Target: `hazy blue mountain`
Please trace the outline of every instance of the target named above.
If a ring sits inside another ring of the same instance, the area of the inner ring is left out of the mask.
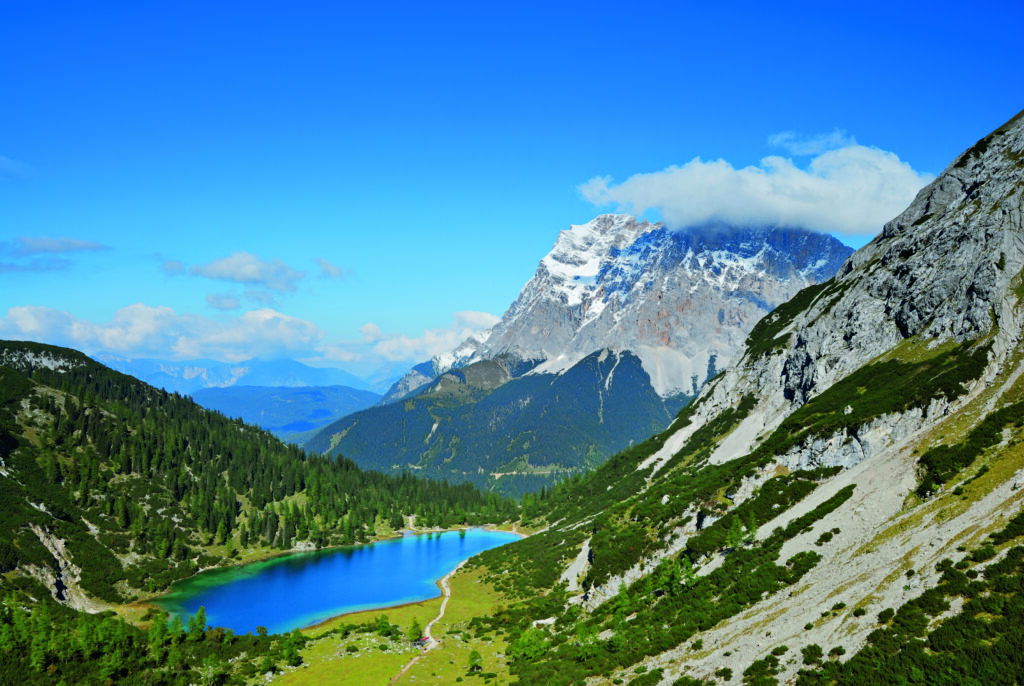
[[[128,374],[159,388],[183,394],[191,394],[199,389],[241,385],[258,386],[324,386],[341,385],[360,390],[371,390],[371,385],[362,379],[342,370],[330,368],[314,368],[291,359],[262,360],[254,359],[236,363],[227,363],[204,359],[177,361],[143,358],[128,358],[110,353],[99,353],[92,357],[115,370]]]
[[[379,400],[380,394],[343,386],[278,387],[245,385],[220,388],[206,388],[195,391],[192,395],[193,399],[205,408],[219,411],[229,417],[239,417],[247,423],[257,425],[270,431],[282,439],[296,441],[296,434],[304,434],[324,426],[356,411],[369,407]]]

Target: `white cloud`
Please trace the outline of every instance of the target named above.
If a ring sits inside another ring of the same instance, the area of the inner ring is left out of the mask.
[[[314,261],[316,262],[319,268],[319,278],[342,279],[348,276],[348,271],[337,266],[323,258],[316,258]]]
[[[254,356],[263,357],[297,356],[310,353],[316,349],[323,336],[323,332],[311,322],[286,315],[269,308],[262,308],[246,312],[228,325],[212,328],[197,342],[205,350],[215,351],[215,356],[234,354],[238,360]],[[241,350],[249,351],[243,354],[236,352]]]
[[[360,327],[361,340],[344,341],[319,347],[319,355],[308,361],[313,364],[358,362],[358,366],[367,372],[384,364],[403,363],[410,365],[424,361],[437,354],[453,350],[469,337],[493,326],[500,318],[486,312],[463,311],[454,313],[448,327],[426,329],[419,337],[385,332],[377,324],[369,322]]]
[[[207,304],[214,309],[223,310],[232,310],[239,309],[241,305],[239,299],[231,294],[223,293],[211,293],[206,296]]]
[[[204,358],[234,362],[258,357],[271,358],[289,357],[320,366],[339,365],[357,373],[369,373],[386,365],[397,363],[410,365],[455,348],[468,337],[495,324],[499,318],[483,312],[456,312],[447,327],[430,329],[415,337],[385,332],[371,322],[360,328],[360,340],[327,342],[324,332],[312,322],[283,314],[270,308],[263,308],[238,314],[226,319],[178,313],[169,307],[137,303],[117,310],[109,322],[92,322],[53,308],[29,305],[10,308],[0,320],[0,339],[30,340],[71,347],[88,353],[109,352],[133,358],[188,359]]]
[[[360,327],[359,330],[366,342],[373,342],[384,338],[384,334],[378,325],[371,322],[369,322]]]
[[[384,334],[372,344],[372,353],[391,361],[410,360],[422,361],[440,353],[452,350],[470,336],[488,328],[498,322],[500,318],[488,313],[468,311],[454,313],[449,327],[425,330],[421,336],[415,337]],[[372,324],[367,324],[361,329],[365,337],[367,327],[373,327],[379,332],[379,328]]]
[[[933,176],[917,172],[891,152],[851,143],[841,131],[814,139],[800,140],[793,134],[778,134],[777,143],[806,154],[819,150],[804,169],[796,166],[790,158],[767,156],[758,165],[737,169],[724,160],[704,161],[697,157],[682,166],[673,166],[658,172],[637,174],[616,185],[610,177],[595,177],[578,188],[587,200],[599,206],[613,206],[640,214],[655,208],[669,225],[678,228],[722,222],[742,226],[785,225],[851,235],[875,235],[884,223],[902,211]],[[848,144],[825,151],[826,147],[842,143]]]
[[[224,323],[196,315],[181,315],[164,306],[152,307],[138,303],[117,310],[109,323],[94,323],[56,309],[29,305],[10,308],[5,318],[0,318],[0,338],[38,341],[77,348],[87,352],[108,351],[136,357],[172,357],[183,359],[200,357],[234,361],[258,357],[300,357],[316,355],[324,334],[315,324],[266,308],[251,311]]]
[[[252,289],[244,291],[244,297],[265,307],[269,307],[274,305],[276,301],[274,295],[268,291]]]
[[[194,275],[220,280],[230,281],[265,288],[281,293],[296,290],[297,282],[305,276],[304,272],[294,270],[279,259],[263,260],[247,252],[235,252],[231,256],[213,261],[205,265],[194,265],[189,272]]]
[[[302,361],[315,366],[327,363],[348,363],[360,361],[365,359],[364,354],[349,349],[341,345],[324,345],[319,348],[315,357]]]
[[[176,316],[169,307],[148,307],[139,303],[119,309],[108,324],[98,325],[88,321],[78,319],[69,313],[51,308],[28,305],[10,308],[6,317],[0,321],[0,331],[6,337],[35,340],[79,348],[124,351],[155,347],[158,340],[165,344],[174,340],[184,321]]]

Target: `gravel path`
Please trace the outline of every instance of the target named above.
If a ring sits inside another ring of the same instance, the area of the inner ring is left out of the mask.
[[[427,651],[443,646],[443,642],[433,637],[431,630],[436,623],[443,618],[451,593],[448,580],[465,564],[464,560],[453,570],[438,582],[443,594],[443,597],[439,612],[424,628],[423,635],[427,640],[421,652],[411,659],[388,683],[393,685],[412,668]]]

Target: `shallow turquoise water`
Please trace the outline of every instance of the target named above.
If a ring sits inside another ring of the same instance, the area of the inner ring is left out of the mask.
[[[152,601],[175,615],[193,615],[200,606],[205,606],[209,625],[230,628],[239,633],[255,631],[258,626],[266,626],[273,634],[311,625],[345,612],[386,607],[437,597],[441,594],[435,582],[473,554],[517,540],[519,536],[505,532],[471,529],[464,532],[414,535],[362,546],[294,554],[238,567],[208,571],[176,584],[170,593]]]

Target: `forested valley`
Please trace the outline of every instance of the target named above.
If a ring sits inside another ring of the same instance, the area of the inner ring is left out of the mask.
[[[148,634],[107,612],[91,615],[79,610],[97,610],[148,597],[205,568],[269,556],[280,551],[354,544],[391,535],[413,522],[418,529],[503,522],[518,515],[515,502],[470,486],[431,481],[406,474],[391,476],[363,470],[345,458],[312,456],[257,428],[203,409],[187,398],[165,392],[111,370],[76,351],[36,343],[2,342],[0,346],[0,539],[0,587],[4,598],[0,612],[0,681],[7,683],[101,683],[130,675],[144,683],[195,683],[202,665],[220,681],[233,682],[293,655],[300,637],[237,637],[199,622],[187,635],[153,629]],[[167,628],[151,611],[142,626]],[[243,653],[250,659],[229,667],[227,661]]]

